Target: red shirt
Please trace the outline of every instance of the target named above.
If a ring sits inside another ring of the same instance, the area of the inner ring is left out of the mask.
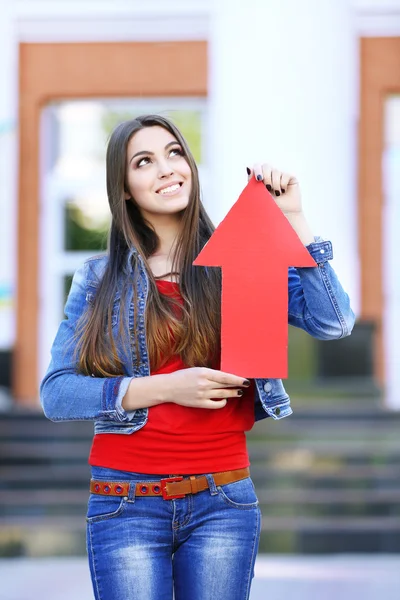
[[[130,435],[118,434],[97,434],[94,438],[89,459],[91,465],[127,471],[151,474],[194,474],[232,470],[250,466],[246,445],[245,431],[250,430],[254,423],[254,388],[253,383],[244,393],[242,397],[228,399],[226,406],[221,409],[207,409],[186,407],[173,403],[160,404],[149,408],[148,421],[144,427]],[[187,368],[179,356],[172,356],[161,368],[151,374],[171,373],[177,370]],[[166,281],[157,281],[159,292],[181,298],[178,284]]]

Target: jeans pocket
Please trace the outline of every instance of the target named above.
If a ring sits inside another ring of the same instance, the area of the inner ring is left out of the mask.
[[[221,486],[217,487],[221,499],[227,504],[240,509],[252,509],[258,507],[259,502],[255,490],[254,485],[250,477],[248,478]]]
[[[95,494],[90,494],[86,519],[87,522],[91,523],[116,517],[122,514],[127,504],[127,498],[125,497],[108,496]]]

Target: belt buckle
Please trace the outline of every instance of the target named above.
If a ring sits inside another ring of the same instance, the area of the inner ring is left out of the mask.
[[[186,494],[176,495],[168,495],[166,487],[167,483],[175,482],[179,482],[183,480],[183,476],[179,476],[181,477],[175,477],[165,478],[160,480],[162,496],[164,500],[168,500],[175,499],[184,498]]]

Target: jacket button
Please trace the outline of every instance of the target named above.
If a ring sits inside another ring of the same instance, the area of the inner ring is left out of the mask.
[[[272,390],[272,385],[269,381],[264,384],[264,390],[267,394],[268,393]]]
[[[279,416],[281,411],[279,407],[276,407],[274,410],[275,415]]]

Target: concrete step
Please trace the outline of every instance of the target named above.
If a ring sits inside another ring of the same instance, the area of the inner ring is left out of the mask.
[[[340,462],[336,464],[314,465],[311,469],[309,464],[302,465],[278,464],[265,466],[259,463],[253,463],[251,467],[251,474],[254,481],[261,486],[266,482],[271,486],[276,484],[285,489],[290,485],[298,487],[330,486],[335,487],[339,485],[356,488],[360,487],[367,488],[373,485],[379,486],[393,484],[400,487],[400,468],[396,465],[375,464],[361,465],[352,465],[345,462]],[[61,463],[56,463],[44,465],[40,464],[30,465],[28,470],[24,464],[0,466],[0,487],[11,486],[16,489],[24,489],[27,485],[33,488],[51,484],[56,488],[63,488],[72,486],[87,488],[90,475],[90,467],[85,459],[77,464]]]
[[[400,513],[400,485],[398,489],[354,490],[338,490],[326,489],[310,490],[293,488],[293,489],[282,490],[263,488],[257,488],[257,494],[260,501],[263,505],[280,504],[296,505],[305,504],[352,504],[359,505],[371,503],[378,504],[397,504]],[[44,507],[61,504],[66,506],[86,504],[88,497],[88,490],[74,489],[57,489],[51,488],[31,489],[27,487],[24,492],[7,489],[0,489],[0,510],[7,506],[15,507],[20,506],[28,506],[34,504],[39,504]]]

